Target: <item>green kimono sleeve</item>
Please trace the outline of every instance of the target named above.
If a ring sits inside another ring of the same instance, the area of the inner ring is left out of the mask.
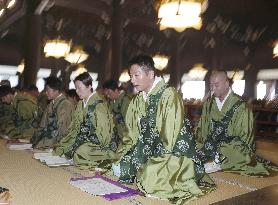
[[[165,90],[160,100],[156,118],[156,127],[160,135],[162,141],[166,149],[171,151],[175,144],[179,133],[183,125],[184,113],[184,108],[182,99],[180,95],[176,92],[174,88],[170,87]]]
[[[60,134],[60,137],[65,135],[67,133],[72,120],[72,114],[74,111],[74,106],[71,102],[66,99],[59,105],[57,110],[58,124],[58,130]]]
[[[245,103],[241,105],[234,114],[234,115],[229,125],[228,132],[230,135],[235,136],[240,136],[241,139],[251,148],[254,140],[254,120],[252,111],[248,107],[246,103]]]
[[[80,125],[82,121],[83,115],[82,101],[80,101],[77,106],[74,112],[74,116],[72,122],[70,123],[69,130],[64,136],[61,136],[61,139],[55,147],[54,154],[60,155],[60,156],[64,154],[67,150],[67,148],[73,144],[78,133],[79,133],[80,129]]]
[[[125,118],[129,104],[131,100],[131,99],[128,95],[124,94],[122,102],[121,111],[122,116]]]
[[[143,99],[140,92],[139,96],[137,96],[131,100],[126,113],[125,121],[127,129],[127,134],[122,136],[122,139],[120,144],[117,150],[117,154],[119,159],[123,157],[131,148],[131,147],[136,144],[139,134],[140,136],[139,128],[140,130],[139,116],[141,116],[145,115],[145,103]]]
[[[110,142],[113,131],[115,124],[114,126],[113,116],[108,107],[107,103],[105,102],[103,103],[99,103],[96,107],[92,120],[93,120],[93,123],[96,129],[96,134],[102,146],[107,146]]]
[[[12,138],[21,138],[32,137],[33,134],[36,128],[32,127],[32,123],[36,120],[38,108],[36,103],[32,99],[28,99],[18,94],[18,98],[22,98],[21,99],[17,99],[15,100],[19,102],[14,102],[15,105],[13,105],[16,110],[15,111],[16,118],[18,119],[17,124],[14,124],[14,127],[10,129],[9,133],[8,131],[8,136]]]

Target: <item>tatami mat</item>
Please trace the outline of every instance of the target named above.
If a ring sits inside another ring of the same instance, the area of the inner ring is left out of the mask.
[[[12,195],[12,204],[19,205],[82,205],[84,204],[89,205],[93,204],[107,205],[111,204],[116,205],[170,205],[168,201],[157,200],[140,196],[124,199],[111,201],[107,201],[100,197],[94,197],[72,186],[68,182],[71,177],[80,175],[87,176],[91,176],[94,174],[88,171],[80,170],[74,167],[68,167],[50,168],[44,165],[32,158],[32,153],[27,151],[11,151],[6,148],[3,140],[0,140],[0,185],[9,189]],[[190,205],[204,205],[219,201],[239,195],[267,186],[278,183],[278,176],[264,178],[260,178],[241,176],[229,173],[218,172],[220,173],[211,174],[219,189],[195,201],[189,202]],[[278,159],[277,155],[278,151],[273,150],[268,148],[267,144],[260,147],[259,153],[263,155],[274,152],[273,158],[275,158],[274,161]]]

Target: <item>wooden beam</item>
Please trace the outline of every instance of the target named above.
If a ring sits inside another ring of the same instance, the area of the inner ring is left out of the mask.
[[[78,10],[83,12],[92,13],[100,16],[104,12],[108,13],[109,14],[111,13],[111,9],[108,5],[101,1],[91,0],[55,0],[55,6],[59,6],[72,9]]]

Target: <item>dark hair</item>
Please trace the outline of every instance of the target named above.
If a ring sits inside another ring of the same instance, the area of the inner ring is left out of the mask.
[[[59,78],[52,76],[48,76],[50,77],[45,78],[45,86],[48,86],[52,89],[60,91],[62,90],[62,82]]]
[[[38,91],[38,89],[36,85],[32,84],[28,87],[28,91]]]
[[[69,97],[73,97],[71,98],[77,97],[78,99],[78,96],[75,89],[70,89],[66,91],[66,95]]]
[[[129,66],[129,67],[136,64],[136,65],[140,66],[143,70],[151,70],[155,71],[154,61],[153,61],[152,57],[145,55],[139,55],[135,57],[130,60],[128,64]]]
[[[74,80],[74,82],[79,81],[81,81],[86,87],[91,86],[92,86],[92,78],[88,72],[85,72],[77,76]]]
[[[106,89],[110,89],[114,91],[117,89],[121,90],[119,89],[122,89],[118,86],[118,82],[112,79],[105,81],[103,85],[103,88]]]
[[[16,91],[9,86],[7,85],[3,85],[1,86],[0,87],[0,98],[7,96],[9,94],[14,94],[15,92]]]

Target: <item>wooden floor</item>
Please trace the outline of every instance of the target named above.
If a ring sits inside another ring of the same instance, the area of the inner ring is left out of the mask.
[[[68,167],[50,168],[44,165],[32,158],[32,153],[27,151],[11,151],[6,148],[3,140],[0,140],[0,186],[8,188],[12,195],[12,204],[19,205],[84,205],[82,204],[90,205],[92,204],[111,205],[171,205],[168,201],[158,200],[141,196],[132,197],[113,201],[107,201],[100,197],[94,197],[72,186],[68,183],[71,177],[78,175],[87,176],[93,176],[94,173],[82,170],[72,167]],[[256,190],[273,185],[278,184],[278,176],[273,176],[265,178],[248,177],[227,173],[218,172],[210,175],[216,183],[218,188],[217,190],[196,200],[189,202],[190,205],[205,205],[218,202],[224,204],[224,200],[228,200],[240,195],[258,193]],[[270,142],[265,140],[258,142],[258,153],[278,164],[278,142]],[[271,204],[277,204],[278,199]]]

